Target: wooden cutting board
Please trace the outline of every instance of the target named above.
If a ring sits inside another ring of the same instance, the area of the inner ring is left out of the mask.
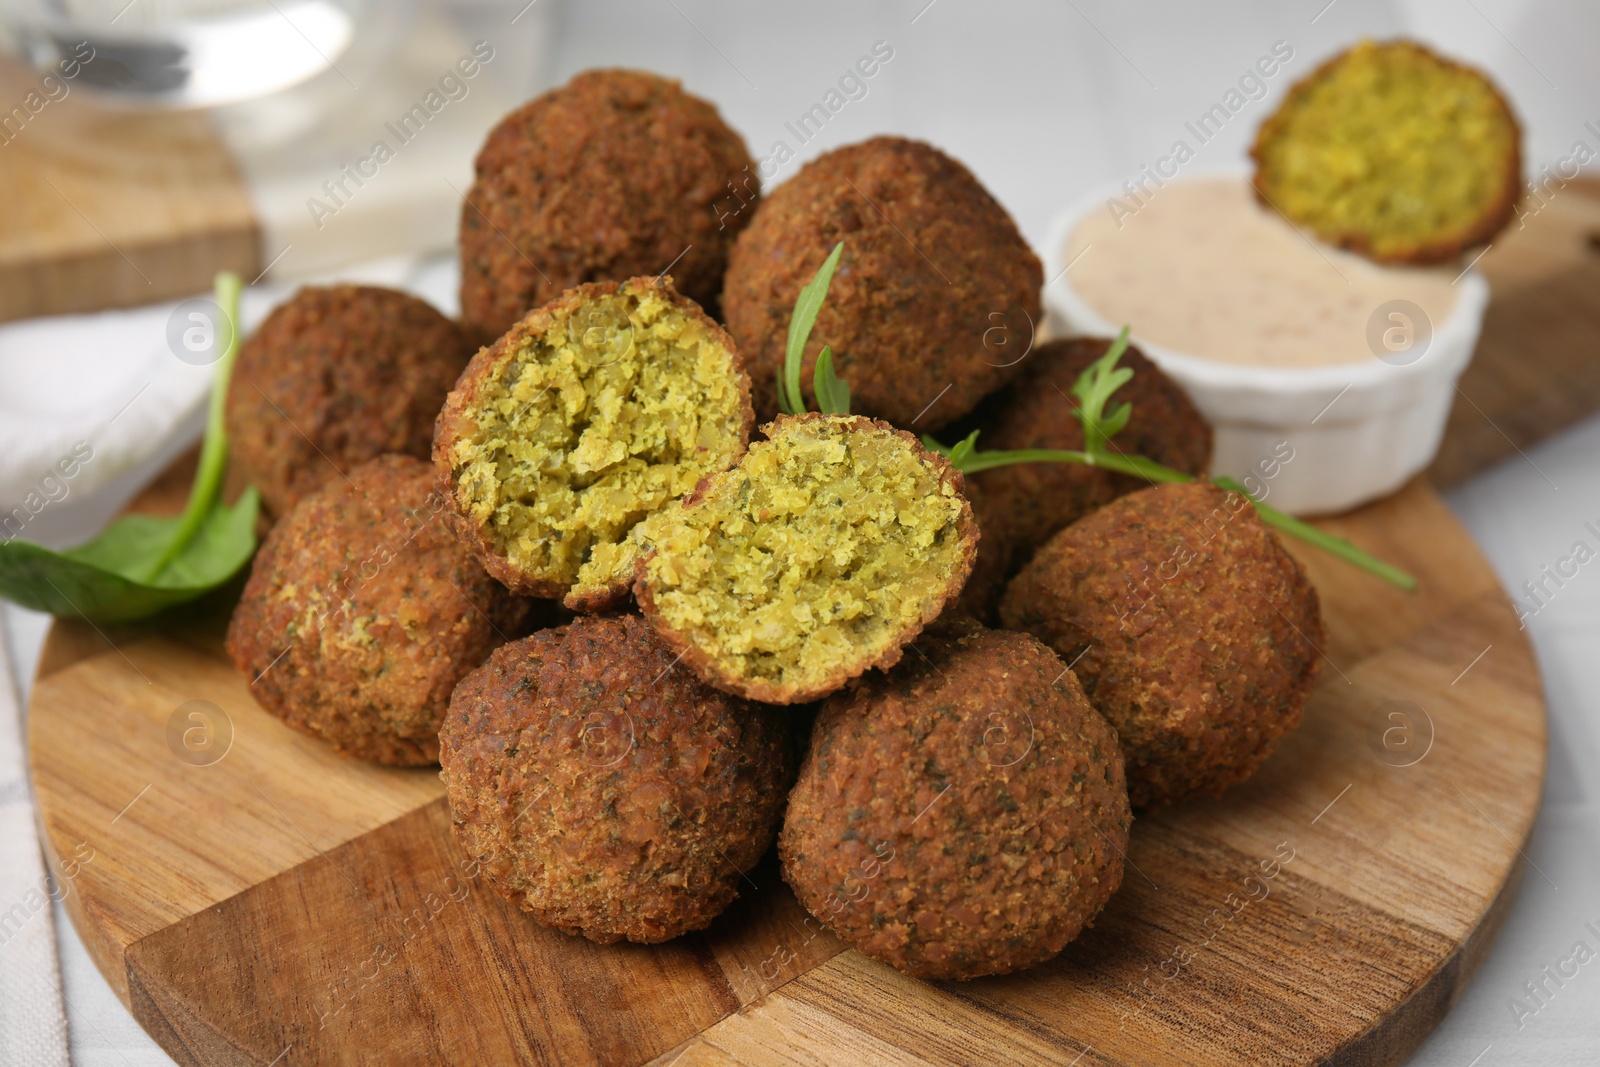
[[[210,113],[137,109],[99,99],[82,82],[56,79],[52,99],[42,91],[39,74],[15,57],[0,54],[0,100],[14,111],[0,111],[0,187],[8,194],[0,214],[0,320],[137,305],[209,291],[215,271],[229,269],[248,280],[305,278],[380,257],[448,250],[460,213],[459,196],[472,180],[471,160],[489,128],[543,83],[554,12],[546,0],[509,27],[498,23],[493,36],[500,58],[428,125],[424,147],[406,149],[385,127],[471,48],[466,23],[477,17],[459,5],[425,5],[406,14],[384,9],[405,30],[381,63],[360,74],[360,90],[340,70],[266,101],[229,106]],[[323,184],[369,153],[380,138],[397,154],[382,167],[381,178],[330,196]]]
[[[214,272],[227,268],[253,279],[261,270],[258,226],[243,177],[209,120],[197,113],[118,110],[94,104],[86,92],[65,81],[66,95],[52,100],[40,93],[39,75],[16,58],[0,54],[0,97],[9,106],[30,100],[36,110],[19,126],[15,111],[0,136],[0,187],[6,191],[6,206],[0,213],[0,320],[135,305],[209,290]]]
[[[1537,814],[1545,767],[1545,714],[1536,662],[1495,575],[1428,483],[1420,478],[1389,499],[1320,524],[1415,572],[1421,590],[1408,595],[1294,544],[1321,594],[1329,632],[1326,675],[1299,728],[1254,779],[1221,800],[1192,804],[1135,822],[1124,886],[1092,929],[1053,962],[1015,976],[962,983],[916,983],[814,932],[770,859],[750,874],[751,888],[710,930],[655,947],[598,946],[541,928],[464,871],[435,771],[387,771],[343,760],[259,710],[220,649],[231,598],[222,594],[165,623],[102,630],[63,621],[51,630],[32,697],[29,741],[42,825],[71,917],[112,986],[160,1043],[182,1064],[604,1063],[677,1065],[883,1063],[1397,1063],[1441,1020],[1481,961],[1527,868],[1522,852]],[[1577,193],[1557,200],[1485,259],[1497,297],[1435,475],[1457,478],[1600,406],[1600,324],[1574,294],[1595,291],[1588,234],[1600,228],[1600,205]],[[139,505],[169,511],[182,500],[188,473],[176,468]]]

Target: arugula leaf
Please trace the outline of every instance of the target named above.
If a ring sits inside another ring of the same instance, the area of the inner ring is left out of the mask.
[[[1036,462],[1077,463],[1144,478],[1156,484],[1190,483],[1195,477],[1145,457],[1109,449],[1110,438],[1125,428],[1132,414],[1132,403],[1124,402],[1106,415],[1105,406],[1114,392],[1133,377],[1133,369],[1115,367],[1128,345],[1130,330],[1126,325],[1108,351],[1079,374],[1070,391],[1080,405],[1075,413],[1084,429],[1085,450],[1038,449],[979,451],[976,446],[977,430],[950,448],[928,435],[921,437],[925,447],[942,455],[962,473],[974,473],[1016,464]],[[1352,564],[1400,588],[1413,591],[1418,583],[1412,575],[1359,549],[1356,545],[1254,499],[1241,483],[1224,475],[1211,478],[1212,483],[1246,497],[1266,524]]]
[[[1218,476],[1211,479],[1219,486],[1239,493],[1250,500],[1265,523],[1370,572],[1390,583],[1409,591],[1417,587],[1417,580],[1410,574],[1359,549],[1354,544],[1254,499],[1243,484],[1230,477]]]
[[[1079,400],[1079,406],[1074,413],[1083,427],[1086,453],[1095,454],[1104,452],[1111,437],[1125,428],[1132,414],[1131,403],[1126,402],[1106,413],[1105,406],[1115,391],[1133,378],[1133,368],[1115,366],[1129,346],[1130,328],[1126,324],[1105,354],[1084,369],[1072,386],[1071,394]]]
[[[785,382],[785,368],[779,368],[776,372],[776,387],[779,411],[784,414],[795,415],[803,413],[803,409],[797,411],[789,400]]]
[[[829,414],[846,415],[850,413],[850,387],[834,373],[831,347],[825,346],[820,353],[814,370],[813,383],[819,411]]]
[[[796,301],[789,327],[784,365],[777,378],[778,407],[783,413],[793,415],[804,414],[806,410],[801,384],[803,353],[816,319],[825,301],[831,280],[842,254],[844,242],[840,241],[835,246],[810,282],[801,289]],[[843,386],[832,374],[830,350],[828,371],[831,381]],[[821,356],[814,380],[815,385],[821,372]],[[849,390],[845,387],[843,394],[847,406]],[[847,410],[832,413],[848,414]],[[823,403],[819,391],[819,406]]]
[[[927,450],[937,453],[950,461],[951,465],[964,472],[972,469],[968,464],[974,461],[969,459],[976,451],[976,441],[981,431],[975,430],[954,446],[944,446],[929,434],[921,434],[921,442]],[[983,455],[1000,455],[1004,453],[987,453]]]
[[[201,456],[188,503],[181,516],[165,518],[134,514],[116,521],[90,542],[58,553],[25,541],[0,542],[0,595],[35,610],[107,623],[131,621],[191,600],[229,581],[254,555],[258,495],[251,486],[231,508],[220,502],[219,495],[228,456],[223,416],[228,383],[239,346],[238,305],[242,285],[238,276],[224,271],[216,279],[216,303],[235,325],[214,377]]]

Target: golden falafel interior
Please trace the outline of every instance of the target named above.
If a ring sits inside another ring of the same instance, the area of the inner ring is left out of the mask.
[[[1264,194],[1285,214],[1330,240],[1365,233],[1375,256],[1405,258],[1419,249],[1469,234],[1491,209],[1508,210],[1508,161],[1517,158],[1518,129],[1493,85],[1482,76],[1408,44],[1363,42],[1298,89],[1263,129],[1256,148]]]
[[[476,430],[457,441],[450,457],[460,500],[500,553],[517,569],[574,587],[574,595],[620,587],[629,580],[638,549],[629,532],[651,512],[691,491],[704,474],[726,467],[742,448],[742,402],[734,353],[703,323],[653,290],[631,284],[555,315],[552,326],[508,355],[483,385],[476,409]]]
[[[842,683],[892,649],[958,591],[969,564],[960,519],[965,500],[916,443],[891,430],[854,418],[781,418],[768,430],[771,440],[753,445],[738,467],[715,476],[699,503],[663,512],[651,521],[657,551],[646,557],[643,572],[658,617],[738,679],[804,692]]]

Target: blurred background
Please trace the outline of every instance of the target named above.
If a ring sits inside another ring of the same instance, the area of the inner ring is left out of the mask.
[[[756,6],[691,0],[651,2],[508,0],[6,0],[0,4],[12,48],[35,66],[7,71],[6,106],[85,41],[96,55],[22,130],[6,125],[4,156],[68,154],[79,167],[140,162],[172,179],[187,163],[196,196],[217,197],[201,142],[214,133],[237,171],[259,229],[250,278],[270,262],[272,279],[294,278],[379,254],[448,248],[473,150],[495,118],[515,104],[589,66],[639,66],[670,75],[717,104],[761,160],[782,142],[793,155],[776,179],[821,152],[884,130],[925,138],[965,161],[1012,211],[1027,236],[1038,242],[1053,212],[1076,191],[1106,180],[1136,175],[1279,41],[1294,55],[1190,168],[1223,168],[1240,162],[1258,123],[1291,82],[1362,36],[1412,35],[1493,73],[1524,120],[1530,173],[1563,157],[1600,113],[1600,73],[1589,54],[1600,35],[1600,8],[1554,0],[1307,0],[1291,3],[1008,3],[1001,8],[960,0]],[[788,129],[880,40],[894,56],[815,136],[803,141]],[[430,117],[425,137],[401,146],[388,129],[480,42],[492,58]],[[369,154],[377,140],[389,141],[397,155],[342,205],[322,185]],[[87,295],[11,292],[4,311],[11,319]],[[150,295],[132,267],[145,265],[135,246],[111,299]],[[17,234],[32,225],[7,204],[0,263],[15,263]],[[76,227],[87,244],[95,226],[111,238],[142,220],[100,218],[87,211]],[[119,112],[99,124],[77,110],[90,98]],[[174,160],[155,147],[161,137],[190,149],[190,159]],[[210,113],[151,116],[139,108],[192,109],[211,103]],[[215,236],[225,231],[223,206],[208,200]],[[16,182],[15,159],[0,159],[0,174]]]
[[[1200,5],[1175,0],[819,1],[788,6],[695,0],[0,0],[0,418],[0,505],[7,506],[77,438],[94,438],[100,451],[65,499],[39,516],[27,536],[54,545],[84,539],[143,481],[196,439],[210,370],[174,360],[166,332],[178,301],[205,292],[215,269],[234,268],[252,283],[243,309],[246,330],[300,281],[338,277],[404,286],[455,313],[454,236],[477,145],[511,107],[591,66],[640,67],[679,78],[743,133],[771,186],[820,153],[886,131],[928,140],[969,165],[1040,249],[1054,215],[1092,185],[1136,177],[1275,47],[1292,55],[1186,168],[1187,174],[1240,167],[1257,126],[1293,82],[1362,37],[1412,36],[1492,74],[1524,123],[1527,177],[1540,181],[1581,142],[1600,149],[1600,5],[1552,0],[1250,0]],[[1532,855],[1550,881],[1530,879],[1483,972],[1414,1061],[1421,1064],[1590,1063],[1600,1034],[1600,976],[1578,979],[1533,1020],[1515,1020],[1506,1001],[1600,915],[1588,770],[1600,756],[1592,731],[1600,680],[1587,661],[1600,628],[1600,590],[1584,587],[1530,624],[1545,669],[1553,736],[1550,795]],[[1449,499],[1511,586],[1565,549],[1575,517],[1600,518],[1600,425],[1591,420],[1546,443],[1533,457],[1546,480],[1513,461],[1457,488]],[[74,1063],[169,1064],[108,990],[62,916],[57,915]],[[862,56],[889,56],[818,129],[796,125]],[[6,605],[13,662],[25,688],[46,620]]]

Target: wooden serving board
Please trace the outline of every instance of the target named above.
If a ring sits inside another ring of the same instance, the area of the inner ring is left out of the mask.
[[[1136,820],[1123,887],[1093,928],[1053,962],[1012,977],[922,984],[863,958],[809,924],[768,857],[743,897],[707,931],[658,946],[599,946],[541,928],[464,869],[435,771],[389,771],[341,760],[261,711],[220,650],[230,597],[220,594],[174,621],[108,630],[62,621],[51,631],[32,697],[29,744],[43,830],[73,920],[111,984],[158,1041],[182,1064],[608,1063],[677,1065],[884,1063],[1132,1064],[1397,1063],[1439,1022],[1485,955],[1524,872],[1523,849],[1537,814],[1545,767],[1545,716],[1536,662],[1495,575],[1423,478],[1388,499],[1321,524],[1414,571],[1422,587],[1409,595],[1295,544],[1321,595],[1329,632],[1326,675],[1299,728],[1253,780],[1222,798]],[[1595,269],[1585,238],[1600,227],[1600,206],[1578,194],[1556,202],[1484,261],[1498,295],[1436,473],[1457,478],[1600,405],[1599,326],[1582,305],[1537,297]],[[180,468],[152,487],[141,507],[174,509],[188,481]],[[183,741],[197,707],[224,730]]]

